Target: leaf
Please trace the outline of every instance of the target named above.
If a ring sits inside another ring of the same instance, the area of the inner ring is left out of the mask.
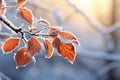
[[[49,29],[50,38],[53,39],[55,38],[60,31],[59,29],[52,27]]]
[[[33,22],[33,17],[32,12],[28,9],[24,7],[25,8],[20,8],[19,11],[18,16],[19,14],[21,18],[22,18],[29,23],[30,26],[32,26]]]
[[[17,5],[17,7],[19,7],[26,3],[26,0],[18,0]]]
[[[60,55],[68,60],[73,64],[76,57],[76,52],[74,46],[73,47],[72,43],[67,43],[69,44],[61,42],[59,38],[56,37],[53,41],[52,45],[53,43],[53,45],[57,50]]]
[[[59,33],[61,37],[62,36],[64,38],[71,40],[77,44],[79,45],[79,42],[75,35],[69,32],[64,31],[60,31]]]
[[[41,49],[41,46],[39,42],[36,38],[32,37],[31,37],[28,42],[28,50],[32,56],[33,55],[36,53],[39,53]]]
[[[5,4],[4,0],[0,0],[0,14],[4,15],[6,11],[6,7],[5,9],[6,6],[6,2]]]
[[[24,66],[28,64],[28,63],[32,61],[31,55],[30,54],[27,48],[25,47],[21,47],[23,48],[20,48],[14,56],[14,58],[16,62],[17,67]]]
[[[45,58],[49,58],[50,59],[51,58],[53,54],[53,50],[54,50],[51,43],[48,39],[45,39],[44,42],[45,48],[47,52],[47,55],[46,53]]]
[[[14,38],[9,38],[9,39],[5,41],[2,47],[2,49],[4,53],[9,52],[10,52],[17,47],[20,41],[20,39],[18,38],[12,37]]]
[[[40,24],[45,25],[50,25],[50,23],[46,20],[42,18],[41,17],[38,21]]]

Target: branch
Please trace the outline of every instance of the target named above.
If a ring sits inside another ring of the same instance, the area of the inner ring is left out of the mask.
[[[13,22],[10,22],[7,18],[6,20],[5,16],[0,15],[0,21],[4,23],[6,26],[7,24],[7,28],[8,27],[12,30],[17,33],[21,31],[22,30],[17,28],[11,23]]]
[[[52,10],[49,6],[39,3],[41,2],[37,3],[35,1],[31,0],[30,0],[27,2],[31,5],[33,5],[47,12],[51,12]]]
[[[102,34],[106,41],[107,47],[106,45],[107,49],[108,52],[113,52],[115,48],[114,40],[113,39],[111,34],[109,34],[109,32],[107,28],[104,28],[106,27],[101,24],[97,22],[96,22],[82,10],[73,2],[75,1],[70,0],[66,0],[71,6],[72,4],[72,8],[73,6],[75,10],[76,9],[87,21],[91,24],[93,28],[97,30],[98,32]]]
[[[112,63],[106,65],[102,68],[97,70],[96,73],[99,77],[103,76],[104,75],[110,71],[111,70],[115,68],[120,68],[120,63],[116,62],[112,62]]]
[[[85,19],[86,17],[86,19],[92,26],[94,28],[99,32],[103,34],[106,34],[107,32],[106,28],[104,28],[106,27],[101,24],[93,21],[93,19],[89,16],[81,9],[73,2],[75,1],[69,0],[66,1],[71,5],[73,6],[71,7],[75,7],[73,8],[77,10],[75,11],[78,11]]]
[[[5,75],[1,72],[0,73],[0,80],[12,80],[10,78]]]
[[[115,61],[119,61],[120,63],[120,54],[116,53],[112,53],[110,54],[104,51],[94,51],[90,50],[80,47],[79,48],[77,51],[79,52],[77,52],[79,57],[85,57],[99,59],[106,60]]]
[[[120,22],[118,22],[116,23],[109,28],[108,32],[111,33],[119,29],[120,29]]]
[[[17,33],[21,33],[22,40],[23,39],[26,43],[26,40],[24,34],[24,33],[28,33],[29,35],[36,36],[54,36],[51,34],[52,35],[41,33],[39,33],[39,32],[44,30],[50,28],[50,27],[43,28],[34,33],[32,33],[28,31],[21,28],[18,28],[13,25],[12,22],[11,22],[3,16],[1,14],[0,17],[0,21],[3,22],[6,26],[7,24],[7,28],[8,27],[12,30]],[[37,34],[38,33],[40,34]]]

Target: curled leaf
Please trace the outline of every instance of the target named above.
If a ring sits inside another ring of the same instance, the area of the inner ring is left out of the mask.
[[[32,26],[33,22],[33,17],[32,12],[28,9],[24,7],[25,8],[20,8],[19,11],[18,16],[19,14],[21,18],[22,18],[29,23],[30,26]]]
[[[6,7],[5,9],[6,6],[6,2],[5,4],[4,0],[0,0],[0,14],[4,15],[6,11]]]
[[[50,23],[46,20],[42,18],[41,17],[38,21],[40,24],[45,25],[50,25]]]
[[[52,27],[49,29],[50,39],[54,39],[60,31],[59,29]]]
[[[51,58],[53,54],[53,48],[51,42],[47,39],[45,39],[44,42],[45,48],[47,52],[47,55],[46,53],[45,58]]]
[[[17,7],[19,7],[26,3],[27,0],[18,0],[17,5]]]
[[[4,53],[9,52],[10,52],[17,47],[20,41],[20,39],[18,38],[13,37],[15,38],[10,38],[4,42],[3,46],[2,47],[3,52],[6,52]]]
[[[28,64],[28,63],[32,61],[31,55],[30,54],[27,48],[25,47],[21,47],[23,48],[20,48],[14,56],[14,58],[16,62],[17,67],[24,66]]]
[[[32,56],[33,55],[36,53],[39,53],[41,49],[41,46],[39,42],[36,38],[32,37],[31,37],[28,42],[28,50]]]
[[[76,56],[76,52],[74,46],[73,47],[72,43],[64,43],[60,41],[60,39],[56,37],[53,41],[52,45],[53,43],[53,45],[57,50],[60,55],[68,60],[73,64],[74,61]]]
[[[60,31],[59,33],[61,37],[62,36],[64,38],[71,40],[77,44],[79,45],[79,42],[76,36],[73,34],[69,32],[64,31]]]

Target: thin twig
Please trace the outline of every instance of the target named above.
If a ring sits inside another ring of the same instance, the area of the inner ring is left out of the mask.
[[[119,61],[120,63],[120,54],[116,53],[113,53],[109,54],[108,52],[102,51],[95,51],[83,48],[84,47],[79,47],[78,51],[77,49],[78,53],[77,51],[79,57],[85,57],[98,59],[102,60],[115,61]]]
[[[113,52],[115,48],[114,40],[113,39],[111,34],[109,33],[108,28],[107,28],[101,24],[97,22],[96,22],[82,10],[75,4],[71,1],[73,0],[66,0],[71,6],[72,4],[72,8],[73,6],[75,10],[76,9],[87,21],[91,24],[93,28],[97,30],[100,34],[102,34],[105,40],[106,40],[106,43],[107,47],[106,45],[107,49],[105,49],[109,52]]]
[[[45,27],[34,32],[33,34],[38,33],[42,31],[50,28],[49,26],[47,27]]]
[[[7,17],[0,15],[0,21],[4,23],[6,26],[7,24],[7,28],[8,27],[12,30],[17,33],[21,31],[21,28],[19,28],[19,29],[12,24],[12,22],[5,18]]]
[[[98,74],[99,76],[100,77],[106,74],[111,70],[115,68],[120,68],[120,63],[116,62],[112,62],[112,63],[106,65],[100,69],[99,68],[96,72],[97,76]]]
[[[114,24],[108,29],[108,33],[111,33],[115,31],[120,29],[120,22],[118,22]]]
[[[11,80],[11,79],[1,72],[0,73],[0,80]]]

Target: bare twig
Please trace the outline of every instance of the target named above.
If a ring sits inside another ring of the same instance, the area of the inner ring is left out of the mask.
[[[102,51],[95,51],[89,50],[81,47],[77,50],[78,52],[76,53],[80,54],[77,56],[81,57],[85,57],[92,58],[105,60],[112,61],[119,61],[120,63],[120,55],[118,53],[114,53],[110,54],[108,52]]]
[[[73,5],[71,6],[75,8],[73,9],[75,9],[88,21],[92,26],[94,28],[99,32],[103,34],[107,34],[107,28],[104,28],[106,27],[101,24],[97,22],[96,22],[89,16],[81,9],[75,4],[73,2],[75,1],[69,0],[66,1],[71,5]]]
[[[51,12],[52,10],[49,6],[39,3],[41,2],[37,3],[34,1],[33,0],[29,0],[28,3],[32,5],[36,6],[41,9],[47,12]]]
[[[12,24],[13,23],[8,20],[8,18],[7,20],[5,16],[0,15],[0,21],[4,23],[6,26],[7,24],[7,28],[8,27],[12,30],[17,33],[21,31],[21,28],[19,28],[19,29]]]
[[[75,10],[76,9],[87,21],[91,24],[93,28],[97,30],[100,34],[102,34],[105,40],[106,40],[106,46],[107,44],[106,48],[107,46],[107,51],[109,52],[113,52],[115,48],[114,41],[111,34],[109,34],[108,28],[107,28],[101,24],[97,22],[96,22],[82,10],[75,4],[71,1],[73,0],[66,0],[71,6],[72,4],[72,8],[73,6]]]
[[[0,73],[0,80],[12,80],[10,78],[5,75],[1,72]]]
[[[108,29],[109,34],[110,33],[111,33],[119,29],[120,29],[120,22],[118,22],[114,24]]]
[[[115,68],[120,68],[120,63],[116,62],[112,62],[112,63],[106,65],[100,69],[99,68],[96,72],[97,75],[101,77],[102,76],[106,74],[111,70]]]

